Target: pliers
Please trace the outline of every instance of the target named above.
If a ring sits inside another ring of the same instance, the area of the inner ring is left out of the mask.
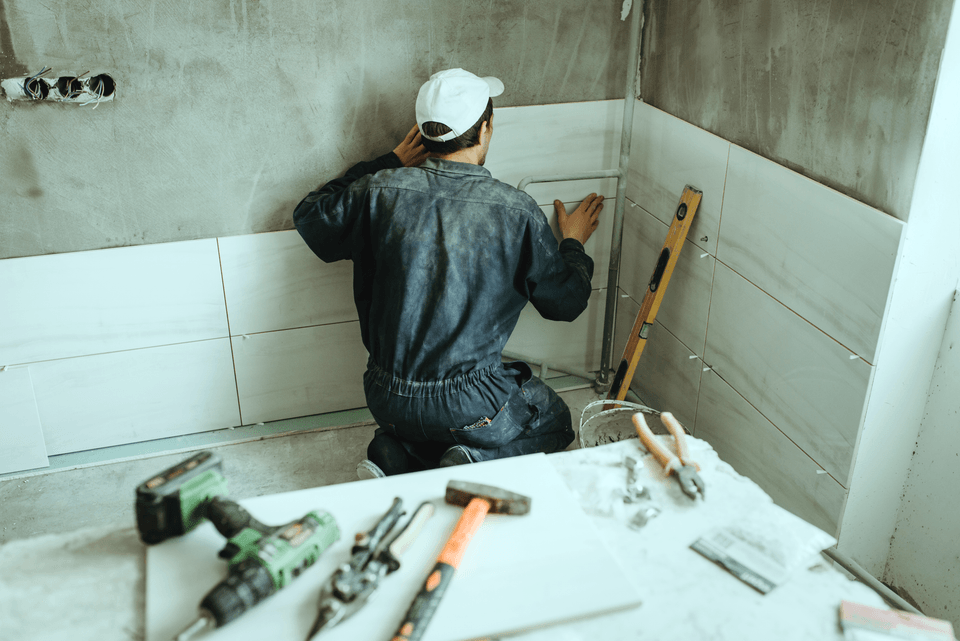
[[[434,511],[434,505],[428,501],[421,504],[405,526],[387,543],[382,542],[403,515],[401,498],[397,497],[384,515],[370,531],[357,533],[355,544],[352,549],[350,561],[337,569],[321,592],[318,609],[318,615],[307,637],[308,641],[323,629],[328,629],[344,621],[360,609],[369,599],[385,576],[399,569],[401,556],[411,544]]]
[[[698,465],[690,459],[689,451],[687,447],[683,428],[670,412],[661,413],[661,421],[674,438],[676,442],[677,455],[666,449],[654,435],[647,425],[642,414],[638,412],[633,415],[632,419],[638,435],[645,448],[651,453],[664,469],[667,475],[675,473],[679,482],[681,489],[686,495],[694,500],[698,497],[705,498],[705,485],[698,473],[700,469]]]

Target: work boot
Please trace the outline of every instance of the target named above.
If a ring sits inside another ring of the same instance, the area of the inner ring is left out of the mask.
[[[383,478],[387,476],[380,467],[368,459],[365,459],[357,465],[357,475],[360,480],[364,480],[376,478]]]
[[[465,448],[460,445],[455,445],[446,450],[439,460],[438,467],[448,467],[458,465],[469,464],[474,462]]]

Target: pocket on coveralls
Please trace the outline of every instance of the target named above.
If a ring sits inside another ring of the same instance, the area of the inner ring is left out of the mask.
[[[458,444],[481,448],[497,448],[516,439],[523,432],[523,424],[515,414],[514,407],[519,396],[514,394],[493,418],[483,417],[473,424],[458,428],[451,428],[452,437]]]

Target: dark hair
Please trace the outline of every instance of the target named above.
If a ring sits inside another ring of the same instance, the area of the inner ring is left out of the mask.
[[[423,145],[428,152],[440,155],[447,155],[479,144],[480,140],[479,136],[482,123],[487,122],[491,126],[493,107],[492,99],[488,99],[486,109],[479,119],[473,126],[458,137],[444,142],[433,141],[426,138],[422,138]],[[452,131],[449,127],[440,123],[431,121],[423,123],[421,128],[423,133],[433,136],[440,136]]]

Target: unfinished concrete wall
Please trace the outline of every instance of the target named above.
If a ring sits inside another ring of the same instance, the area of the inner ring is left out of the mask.
[[[953,0],[873,0],[796,2],[792,0],[707,0],[702,2],[647,0],[642,86],[643,101],[906,221]]]
[[[955,490],[960,480],[960,432],[957,426],[960,404],[956,392],[960,384],[960,310],[955,305],[950,316],[937,362],[898,517],[884,578],[890,583],[906,591],[928,615],[949,620],[960,629],[960,578],[956,569],[960,566],[960,544],[957,540],[957,533],[960,528],[960,511],[955,509],[956,501]]]
[[[0,0],[0,78],[37,73],[45,64],[58,73],[107,72],[118,81],[116,100],[98,105],[0,103],[0,258],[241,234],[289,228],[292,207],[319,182],[336,176],[352,163],[392,149],[413,124],[417,87],[434,71],[455,66],[502,78],[508,89],[496,104],[508,106],[622,98],[627,23],[620,21],[621,0],[545,0],[488,2],[333,0],[175,2],[156,0],[118,0],[108,3],[20,0]]]

